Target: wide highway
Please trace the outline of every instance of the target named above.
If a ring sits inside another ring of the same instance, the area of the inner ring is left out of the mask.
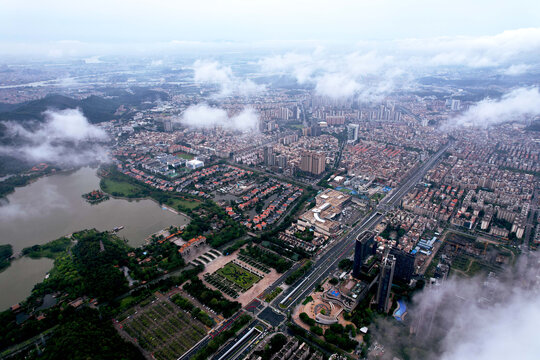
[[[349,252],[353,249],[356,237],[364,231],[373,229],[384,218],[385,214],[401,200],[424,176],[431,168],[437,164],[441,157],[450,146],[450,142],[441,148],[417,169],[413,170],[402,185],[382,200],[377,208],[363,218],[361,222],[348,233],[314,263],[309,273],[279,296],[275,300],[274,304],[279,304],[281,309],[288,309],[294,306],[300,300],[306,297],[319,282],[326,278],[340,260],[348,256]]]

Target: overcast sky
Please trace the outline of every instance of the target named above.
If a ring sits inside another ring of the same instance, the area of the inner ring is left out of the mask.
[[[306,0],[96,0],[88,1],[66,0],[0,0],[0,43],[32,44],[67,40],[94,43],[137,43],[183,41],[200,41],[204,42],[225,41],[254,43],[265,42],[322,41],[355,42],[369,40],[391,40],[399,38],[422,38],[426,37],[495,35],[506,30],[540,26],[540,2],[532,0],[497,1],[491,0]]]

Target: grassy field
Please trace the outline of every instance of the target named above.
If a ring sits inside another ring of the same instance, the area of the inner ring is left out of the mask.
[[[175,155],[180,158],[188,160],[192,160],[194,157],[194,155],[186,153],[180,152],[178,153],[175,154]]]
[[[115,196],[122,196],[127,197],[139,193],[141,189],[139,186],[131,184],[127,182],[108,179],[103,179],[104,186],[102,190],[106,192]]]
[[[195,200],[186,200],[174,198],[171,198],[167,203],[167,205],[175,209],[178,209],[178,207],[186,209],[193,209],[197,208],[200,204],[200,202]]]
[[[203,324],[171,303],[167,300],[162,300],[148,306],[134,314],[122,323],[122,330],[128,334],[134,343],[138,343],[145,350],[153,354],[155,359],[162,360],[177,359],[207,334],[207,330]]]
[[[239,266],[231,262],[222,268],[217,271],[217,273],[229,280],[233,282],[245,290],[248,290],[254,284],[258,282],[262,278],[248,271],[243,269]]]

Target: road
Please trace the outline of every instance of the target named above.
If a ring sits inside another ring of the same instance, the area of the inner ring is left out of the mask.
[[[355,244],[356,237],[364,231],[372,229],[384,218],[385,214],[393,208],[423,177],[438,161],[451,144],[449,142],[417,169],[413,171],[401,186],[381,201],[377,208],[365,216],[358,225],[340,239],[327,251],[316,260],[308,274],[277,297],[272,303],[281,305],[279,310],[290,309],[307,296],[317,284],[327,277],[341,259],[349,255]],[[237,316],[226,322],[197,345],[180,359],[187,359],[197,351],[208,343],[212,336],[227,328]],[[224,355],[229,348],[233,346],[246,332],[253,327],[253,323],[223,348],[213,358],[218,358]],[[263,296],[282,284],[291,272],[300,265],[296,264],[294,268],[290,269],[271,285],[262,295]]]
[[[364,231],[372,229],[384,218],[385,214],[401,201],[401,200],[424,176],[434,165],[436,165],[446,150],[451,146],[450,142],[439,149],[436,153],[409,175],[403,184],[381,201],[377,208],[363,218],[361,222],[341,239],[330,249],[315,262],[310,273],[302,279],[302,281],[289,288],[276,299],[275,303],[279,303],[281,309],[289,309],[295,305],[300,300],[304,298],[311,292],[315,285],[321,282],[333,269],[336,264],[342,259],[347,256],[354,246],[356,237]]]

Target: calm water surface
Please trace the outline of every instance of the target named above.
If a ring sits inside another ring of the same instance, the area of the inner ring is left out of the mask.
[[[146,237],[153,233],[171,225],[182,225],[188,223],[188,218],[163,209],[152,200],[135,200],[111,199],[96,205],[89,204],[80,195],[99,188],[99,179],[96,174],[96,169],[83,168],[71,173],[54,175],[42,178],[24,187],[18,188],[0,204],[0,244],[11,244],[15,253],[26,247],[36,244],[42,244],[82,229],[95,228],[99,230],[111,230],[117,226],[125,226],[117,235],[127,239],[129,244],[134,247],[142,245]],[[52,261],[45,259],[37,260],[21,259],[12,263],[10,267],[0,274],[0,310],[26,298],[35,283],[42,281],[45,274],[52,266]]]

